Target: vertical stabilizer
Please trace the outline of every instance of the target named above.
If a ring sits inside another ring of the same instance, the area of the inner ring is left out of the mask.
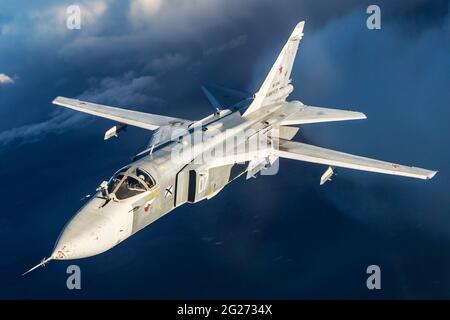
[[[293,89],[290,77],[297,51],[299,43],[303,36],[304,21],[300,21],[294,29],[291,35],[281,51],[279,55],[259,90],[256,94],[254,100],[244,114],[244,116],[255,111],[261,107],[275,103],[284,101]]]

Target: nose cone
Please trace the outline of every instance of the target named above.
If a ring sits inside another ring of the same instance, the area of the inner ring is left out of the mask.
[[[66,260],[84,258],[99,254],[110,249],[117,244],[117,234],[116,229],[112,221],[101,213],[98,207],[93,207],[88,204],[82,208],[66,227],[63,231],[55,247],[52,258],[58,260]]]

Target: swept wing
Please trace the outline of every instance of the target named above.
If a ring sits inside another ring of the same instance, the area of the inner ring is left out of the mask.
[[[438,172],[430,170],[388,162],[373,159],[354,155],[328,149],[294,141],[289,141],[280,139],[278,151],[275,153],[280,157],[309,162],[323,164],[335,167],[341,167],[353,169],[380,173],[403,176],[422,179],[431,179]]]
[[[184,119],[170,117],[119,108],[74,99],[62,97],[58,97],[52,101],[54,104],[82,112],[112,120],[125,124],[142,128],[149,130],[155,130],[162,126],[172,125],[173,126],[186,126],[193,122],[192,121]]]

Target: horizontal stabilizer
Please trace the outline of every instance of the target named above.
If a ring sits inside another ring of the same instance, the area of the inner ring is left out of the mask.
[[[422,179],[432,179],[437,172],[420,168],[401,165],[397,164],[358,156],[310,145],[298,142],[284,140],[280,139],[279,144],[279,150],[275,151],[277,156],[297,160],[322,164],[334,167],[340,167],[366,171],[417,178]]]
[[[281,125],[294,125],[325,122],[340,121],[363,119],[367,118],[364,113],[351,111],[336,109],[325,108],[303,105],[298,102],[291,102],[290,104],[294,103],[298,103],[299,105],[298,111],[294,112],[283,120],[282,119]]]
[[[211,92],[203,86],[201,86],[201,88],[203,92],[212,106],[213,106],[217,113],[218,112],[222,109],[222,107],[219,102]]]
[[[254,94],[247,92],[233,89],[221,86],[214,84],[208,84],[202,87],[207,90],[215,99],[222,108],[223,109],[229,108],[243,100],[252,99]],[[205,94],[205,90],[202,89]]]
[[[297,127],[285,126],[279,126],[279,133],[278,131],[279,138],[281,138],[287,140],[292,140],[297,133],[297,132],[301,129]]]

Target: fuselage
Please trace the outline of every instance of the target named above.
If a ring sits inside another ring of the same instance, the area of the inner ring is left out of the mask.
[[[226,145],[236,148],[257,136],[270,133],[277,128],[279,122],[300,106],[300,102],[283,103],[269,106],[251,114],[251,117],[243,117],[240,109],[220,111],[192,124],[187,128],[181,128],[173,132],[171,139],[149,148],[138,154],[132,163],[117,171],[102,190],[98,191],[96,195],[83,206],[67,225],[58,240],[51,259],[61,260],[84,258],[101,253],[111,248],[176,208],[186,203],[193,203],[213,197],[227,184],[247,171],[249,162],[221,165],[217,149],[225,152]]]

